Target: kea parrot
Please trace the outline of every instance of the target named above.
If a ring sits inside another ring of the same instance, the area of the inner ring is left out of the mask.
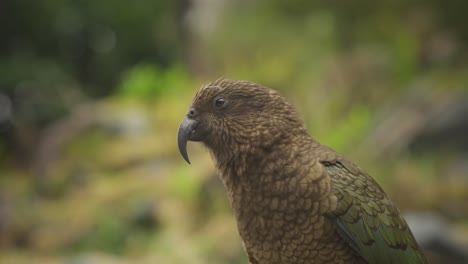
[[[185,160],[190,163],[187,153],[187,141],[201,142],[211,153],[236,219],[238,231],[251,264],[302,264],[325,263],[374,263],[379,264],[428,263],[408,226],[397,208],[374,179],[362,169],[330,148],[321,144],[309,135],[302,120],[293,106],[278,92],[254,82],[221,78],[202,86],[195,95],[187,113],[179,126],[177,138],[179,151]]]

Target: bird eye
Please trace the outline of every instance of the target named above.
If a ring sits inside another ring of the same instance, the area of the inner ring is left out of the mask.
[[[218,97],[214,99],[213,104],[216,109],[220,109],[224,108],[227,104],[227,100],[221,97]]]

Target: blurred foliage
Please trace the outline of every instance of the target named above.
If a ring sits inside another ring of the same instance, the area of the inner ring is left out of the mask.
[[[312,135],[320,141],[345,154],[368,170],[403,210],[434,211],[448,219],[460,240],[468,242],[468,179],[466,141],[468,74],[468,30],[465,17],[467,1],[374,1],[236,0],[202,1],[175,0],[99,1],[47,0],[43,1],[3,0],[0,4],[0,189],[0,258],[2,263],[88,263],[247,263],[221,183],[217,179],[207,151],[197,144],[189,144],[192,166],[187,166],[179,156],[175,142],[177,128],[196,90],[203,82],[221,77],[252,80],[280,90],[297,106]],[[449,145],[435,143],[439,137],[456,143]]]
[[[179,92],[189,85],[189,77],[187,72],[180,66],[173,66],[164,71],[157,67],[151,64],[138,64],[123,74],[123,79],[120,84],[118,89],[120,94],[127,97],[133,97],[137,99],[144,99],[151,100],[160,96],[168,92]]]
[[[62,1],[52,0],[36,2],[22,0],[16,1],[3,1],[2,16],[3,23],[1,52],[6,57],[2,61],[2,68],[7,79],[2,79],[1,86],[7,87],[22,79],[34,78],[34,73],[48,65],[59,67],[62,76],[69,76],[85,84],[82,88],[87,94],[94,95],[109,94],[113,89],[112,85],[115,81],[115,74],[125,69],[131,64],[146,61],[157,62],[165,66],[177,57],[178,39],[176,1],[155,1],[137,0],[130,4],[126,1],[115,1],[111,4],[107,1]]]

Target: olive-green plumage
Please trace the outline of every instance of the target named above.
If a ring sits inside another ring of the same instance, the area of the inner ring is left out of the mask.
[[[186,150],[187,140],[202,142],[211,152],[225,187],[237,221],[239,231],[251,264],[370,263],[426,263],[425,258],[407,225],[397,209],[381,188],[366,172],[331,149],[319,143],[309,135],[294,107],[276,91],[248,81],[220,79],[203,86],[194,97],[189,112],[182,122],[178,132],[179,151],[188,162]]]

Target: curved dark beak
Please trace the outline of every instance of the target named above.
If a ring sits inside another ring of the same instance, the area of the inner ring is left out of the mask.
[[[187,152],[187,142],[189,139],[191,134],[192,134],[196,127],[198,122],[196,120],[186,117],[182,120],[182,121],[178,129],[178,134],[177,139],[179,151],[182,156],[186,162],[190,164],[189,158]]]

